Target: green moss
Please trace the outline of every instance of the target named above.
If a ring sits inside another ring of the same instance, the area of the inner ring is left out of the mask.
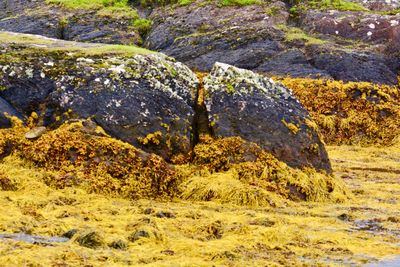
[[[259,0],[219,0],[218,5],[221,6],[242,6],[255,5],[263,3]]]
[[[287,25],[283,24],[278,24],[280,25],[276,25],[276,28],[281,30],[285,32],[285,40],[288,42],[299,41],[297,40],[304,41],[307,45],[319,44],[319,45],[327,43],[327,41],[311,36],[306,33],[301,29],[296,27],[287,27]]]
[[[138,31],[142,37],[148,36],[147,35],[150,31],[153,23],[151,20],[145,19],[137,19],[133,21],[132,24]]]
[[[61,6],[68,9],[83,9],[98,10],[98,15],[102,16],[118,18],[129,18],[133,19],[138,18],[137,11],[129,7],[128,0],[46,0],[46,4],[52,4]]]

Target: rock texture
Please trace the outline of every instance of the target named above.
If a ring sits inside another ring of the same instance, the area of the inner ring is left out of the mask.
[[[92,42],[117,44],[137,44],[141,42],[140,34],[131,25],[132,17],[115,17],[100,13],[96,10],[68,10],[55,6],[50,6],[46,4],[44,0],[33,0],[29,1],[23,0],[0,0],[0,30],[41,35],[53,38],[85,42]]]
[[[211,4],[203,5],[199,2],[185,7],[163,7],[155,9],[150,17],[154,22],[153,28],[144,44],[151,49],[158,50],[172,56],[196,69],[207,71],[218,61],[244,68],[263,72],[272,75],[299,77],[322,77],[348,81],[366,81],[379,83],[398,84],[397,76],[400,67],[398,49],[400,43],[398,30],[400,19],[399,15],[384,15],[365,12],[306,10],[294,20],[289,14],[289,9],[285,2],[275,1],[274,2],[244,7],[217,7]]]
[[[0,97],[0,128],[7,128],[11,126],[10,120],[7,118],[10,116],[15,116],[21,118],[23,117],[6,101]]]
[[[167,158],[173,154],[186,153],[190,148],[190,134],[193,117],[193,105],[198,81],[196,77],[186,66],[160,54],[139,54],[126,56],[121,54],[94,56],[86,56],[82,53],[53,48],[60,41],[52,40],[53,50],[27,48],[21,45],[2,45],[1,50],[6,51],[0,58],[0,85],[3,89],[0,93],[0,97],[7,101],[18,111],[25,116],[29,116],[32,112],[36,112],[45,126],[57,124],[62,121],[74,118],[91,118],[113,136],[150,152],[155,151]],[[61,45],[78,47],[79,43],[61,42]],[[96,46],[92,49],[101,48],[101,46]],[[10,62],[10,56],[15,59]]]
[[[250,71],[219,63],[214,66],[213,70],[203,81],[203,87],[196,76],[188,67],[164,55],[138,49],[134,54],[129,47],[124,47],[127,51],[114,52],[114,47],[106,51],[105,46],[96,44],[69,42],[29,35],[2,33],[9,41],[0,42],[0,89],[0,97],[11,105],[7,108],[14,109],[26,117],[35,111],[39,125],[54,128],[65,120],[91,118],[84,125],[85,133],[92,133],[98,124],[110,135],[127,142],[147,152],[153,152],[171,161],[182,160],[182,155],[186,155],[196,143],[196,137],[203,128],[196,124],[210,125],[212,129],[211,133],[218,137],[237,136],[255,143],[268,150],[279,159],[294,167],[313,167],[317,169],[331,171],[329,161],[325,150],[306,111],[288,89]],[[204,88],[206,93],[203,113],[199,110],[200,95]]]
[[[397,11],[400,5],[398,0],[376,0],[372,1],[354,0],[357,11],[344,11],[344,7],[317,6],[340,1],[294,1],[276,0],[245,6],[224,5],[224,1],[213,1],[197,0],[185,6],[168,1],[161,5],[148,1],[148,7],[139,7],[138,3],[131,1],[132,12],[117,15],[95,10],[64,9],[57,6],[46,4],[44,0],[18,1],[0,0],[0,30],[38,34],[50,37],[85,42],[95,42],[143,45],[149,49],[162,52],[186,64],[193,69],[209,72],[215,62],[221,62],[270,75],[299,77],[326,78],[347,81],[365,81],[383,84],[397,84],[400,67],[400,16]],[[138,14],[152,21],[150,29],[135,28],[131,22],[140,16]]]
[[[216,63],[209,76],[204,79],[204,87],[206,91],[205,101],[214,135],[222,137],[239,136],[246,140],[259,144],[263,148],[269,151],[280,160],[293,167],[311,167],[331,171],[331,167],[326,150],[320,140],[315,128],[311,127],[311,119],[306,111],[289,89],[271,80],[247,70],[241,69],[226,64]]]

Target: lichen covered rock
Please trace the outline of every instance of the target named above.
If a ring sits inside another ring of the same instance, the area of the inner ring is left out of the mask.
[[[272,153],[275,157],[293,167],[312,167],[330,172],[331,168],[327,153],[313,124],[307,112],[289,89],[269,79],[250,71],[237,68],[226,64],[216,63],[209,76],[204,79],[204,87],[206,91],[205,103],[208,111],[211,126],[214,134],[219,137],[226,137],[239,136],[248,141],[253,142]]]
[[[187,153],[190,148],[190,135],[195,94],[198,81],[196,77],[186,66],[160,54],[122,54],[112,55],[101,52],[102,46],[88,46],[92,50],[101,49],[96,56],[90,56],[78,51],[51,50],[59,41],[51,40],[50,49],[35,49],[24,46],[3,46],[6,52],[0,56],[0,85],[3,89],[0,95],[22,114],[27,117],[33,112],[37,113],[45,126],[57,124],[71,118],[91,118],[113,136],[150,152],[156,152],[165,158],[169,158],[176,154]],[[86,44],[68,43],[61,44],[87,48]]]

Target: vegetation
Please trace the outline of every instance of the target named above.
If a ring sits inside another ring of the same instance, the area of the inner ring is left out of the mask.
[[[47,174],[35,165],[14,155],[4,158],[0,163],[1,181],[9,180],[14,186],[12,191],[0,190],[0,228],[9,233],[22,232],[43,236],[73,236],[67,243],[55,243],[51,246],[3,239],[0,243],[0,261],[5,266],[25,265],[48,266],[66,265],[77,266],[86,265],[101,266],[108,265],[121,266],[126,265],[191,266],[195,263],[200,266],[216,265],[233,266],[307,266],[311,264],[325,266],[360,265],[392,255],[399,255],[400,249],[397,245],[400,241],[397,232],[400,221],[397,204],[400,200],[400,186],[395,182],[398,177],[400,151],[398,147],[382,148],[343,147],[328,147],[337,174],[344,178],[356,197],[344,203],[286,202],[284,207],[251,208],[227,203],[222,204],[213,200],[205,202],[179,200],[168,202],[141,199],[136,201],[94,193],[89,194],[78,186],[56,189],[45,184]]]
[[[261,1],[259,0],[219,0],[218,5],[221,6],[245,6],[250,5],[261,4]]]
[[[328,42],[312,36],[311,36],[306,33],[301,29],[296,27],[289,27],[283,24],[280,24],[275,27],[285,32],[285,39],[287,42],[302,41],[306,43],[308,45],[319,44],[323,44]]]
[[[27,53],[31,54],[33,51],[45,53],[54,52],[74,52],[79,53],[83,56],[93,56],[103,54],[121,54],[129,56],[139,54],[148,54],[157,53],[152,51],[142,48],[136,46],[120,45],[93,44],[79,47],[80,46],[72,46],[73,42],[63,41],[62,42],[52,39],[45,38],[32,35],[14,34],[10,33],[0,32],[0,43],[5,43],[23,45],[29,45],[33,44],[32,48],[25,49]],[[40,49],[35,45],[42,45],[48,47],[45,49]],[[3,56],[7,56],[5,53]]]
[[[147,35],[150,31],[153,23],[151,20],[145,19],[137,19],[133,21],[132,24],[138,31],[142,37],[148,36]]]
[[[128,6],[128,0],[46,0],[46,4],[52,4],[59,5],[65,8],[72,9],[85,9],[98,10],[98,15],[110,17],[127,18],[135,19],[138,18],[137,11]]]
[[[346,83],[341,81],[292,78],[283,78],[282,83],[292,89],[296,95],[309,111],[317,124],[326,142],[330,144],[376,144],[389,145],[400,133],[400,112],[399,108],[400,102],[400,91],[398,86],[378,85],[365,82],[350,82]]]

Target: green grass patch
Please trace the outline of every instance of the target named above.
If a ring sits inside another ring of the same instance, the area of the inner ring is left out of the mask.
[[[134,19],[139,18],[136,10],[131,8],[128,4],[128,0],[46,0],[46,4],[52,4],[61,6],[68,9],[79,9],[98,10],[98,15],[109,17],[125,18],[129,18]]]
[[[261,1],[259,0],[220,0],[218,4],[220,6],[243,6],[254,5],[261,4]]]
[[[287,42],[291,42],[299,40],[304,41],[307,45],[318,44],[324,44],[328,42],[326,41],[309,35],[301,29],[296,27],[287,27],[286,25],[282,24],[281,25],[277,25],[276,28],[281,30],[285,32],[285,39]]]

